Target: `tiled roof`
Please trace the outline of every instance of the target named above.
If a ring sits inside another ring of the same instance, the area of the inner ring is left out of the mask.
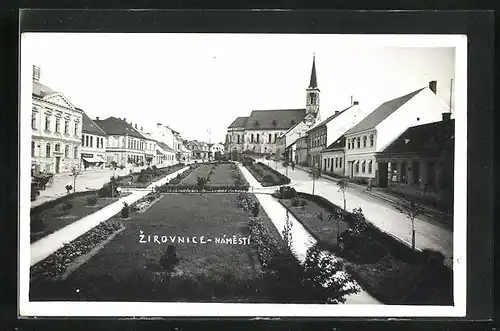
[[[331,144],[322,150],[322,151],[326,151],[343,149],[345,146],[345,137],[343,134],[341,137]]]
[[[246,122],[248,118],[249,117],[238,117],[230,124],[229,128],[232,128],[245,127]]]
[[[33,86],[33,94],[40,97],[44,97],[51,94],[57,93],[57,92],[46,86],[36,81],[34,81],[32,82]]]
[[[168,146],[168,145],[163,142],[159,141],[157,141],[158,146],[160,146],[164,151],[173,152],[174,152],[174,150]]]
[[[428,154],[453,153],[454,147],[455,121],[451,119],[449,120],[442,121],[411,127],[409,128],[393,141],[386,146],[379,154]]]
[[[349,107],[330,116],[321,122],[318,123],[311,128],[311,129],[307,131],[310,132],[316,129],[325,125],[349,109],[355,105],[353,105],[349,106]]]
[[[106,136],[106,133],[89,117],[86,113],[82,111],[83,116],[83,120],[82,131],[84,133]]]
[[[367,116],[355,126],[349,130],[346,134],[350,134],[371,129],[375,127],[407,102],[425,88],[422,88],[408,94],[386,102],[381,105]]]
[[[306,113],[305,109],[284,109],[282,110],[254,110],[251,114],[246,122],[245,129],[274,129],[279,130],[288,129],[303,120]]]
[[[131,125],[124,120],[114,117],[110,117],[104,120],[93,120],[107,135],[128,135],[133,137],[145,139],[143,135]]]

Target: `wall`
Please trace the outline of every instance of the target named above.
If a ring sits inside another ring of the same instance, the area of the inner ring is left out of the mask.
[[[283,133],[287,131],[283,130],[246,130],[244,134],[245,139],[243,149],[244,150],[252,151],[256,153],[275,153],[277,145],[276,142],[277,138]],[[253,133],[254,138],[253,142],[250,140]],[[256,141],[257,137],[257,134],[259,134],[259,142]],[[269,134],[271,134],[271,141],[269,141]]]
[[[328,173],[333,173],[340,176],[344,176],[345,170],[345,154],[343,150],[336,151],[330,151],[321,153],[322,157],[322,160],[327,160],[327,166],[326,170],[323,163],[322,165],[322,171]]]

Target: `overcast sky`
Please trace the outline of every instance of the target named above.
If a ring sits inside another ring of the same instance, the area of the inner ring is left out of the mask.
[[[41,83],[61,92],[73,103],[84,110],[91,118],[126,117],[128,121],[151,130],[159,123],[167,124],[182,134],[187,139],[210,140],[206,129],[211,128],[211,142],[223,142],[227,127],[238,116],[248,116],[253,109],[272,109],[305,108],[305,90],[309,83],[313,53],[315,53],[318,82],[320,90],[320,111],[323,118],[349,105],[351,94],[366,111],[371,111],[384,102],[428,85],[429,80],[438,80],[438,93],[448,104],[450,99],[450,82],[455,76],[455,52],[453,47],[388,47],[363,43],[352,37],[350,43],[333,35],[261,35],[239,34],[86,34],[36,33],[23,38],[21,55],[29,54],[33,63],[41,67]]]

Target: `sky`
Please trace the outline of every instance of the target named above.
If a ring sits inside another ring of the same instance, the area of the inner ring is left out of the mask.
[[[76,106],[82,109],[93,119],[98,116],[102,119],[110,116],[121,117],[151,132],[159,122],[181,132],[182,138],[224,143],[227,128],[236,117],[249,115],[253,109],[293,109],[305,107],[307,87],[310,79],[313,55],[315,55],[318,85],[320,89],[320,111],[322,119],[350,105],[351,95],[368,113],[384,102],[428,85],[429,81],[436,79],[438,94],[449,105],[451,80],[455,78],[455,49],[447,44],[442,47],[416,47],[406,43],[404,47],[396,47],[390,43],[368,42],[355,36],[318,35],[238,34],[121,34],[31,33],[22,37],[21,56],[28,56],[32,63],[41,67],[40,82],[63,94]]]

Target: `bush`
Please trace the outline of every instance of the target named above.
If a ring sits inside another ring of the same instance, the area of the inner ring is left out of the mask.
[[[253,205],[252,210],[252,214],[255,218],[256,217],[259,215],[260,208],[259,208],[260,206],[258,202],[255,202]]]
[[[281,186],[279,190],[280,198],[287,199],[292,199],[297,197],[297,193],[295,189],[293,187],[287,186]]]
[[[164,270],[168,272],[173,272],[175,268],[178,264],[180,260],[176,252],[176,247],[173,245],[168,245],[165,254],[161,257],[159,262],[163,269]]]
[[[65,190],[66,188],[68,195],[73,188],[72,185],[69,185],[69,184],[65,186]]]
[[[97,201],[98,201],[99,197],[98,195],[92,195],[88,197],[87,196],[87,201],[86,199],[87,205],[92,206],[96,205]]]
[[[61,206],[61,210],[64,215],[68,214],[73,207],[73,203],[69,200],[65,200],[62,204]]]
[[[121,217],[124,218],[128,218],[129,216],[130,209],[129,205],[125,202],[123,204],[123,208],[121,210]]]
[[[139,175],[137,181],[141,183],[146,183],[151,181],[153,176],[152,174],[147,172],[143,170],[142,170]]]
[[[272,176],[268,174],[269,175],[265,175],[262,180],[265,182],[270,183],[274,183],[274,179],[273,176]]]

